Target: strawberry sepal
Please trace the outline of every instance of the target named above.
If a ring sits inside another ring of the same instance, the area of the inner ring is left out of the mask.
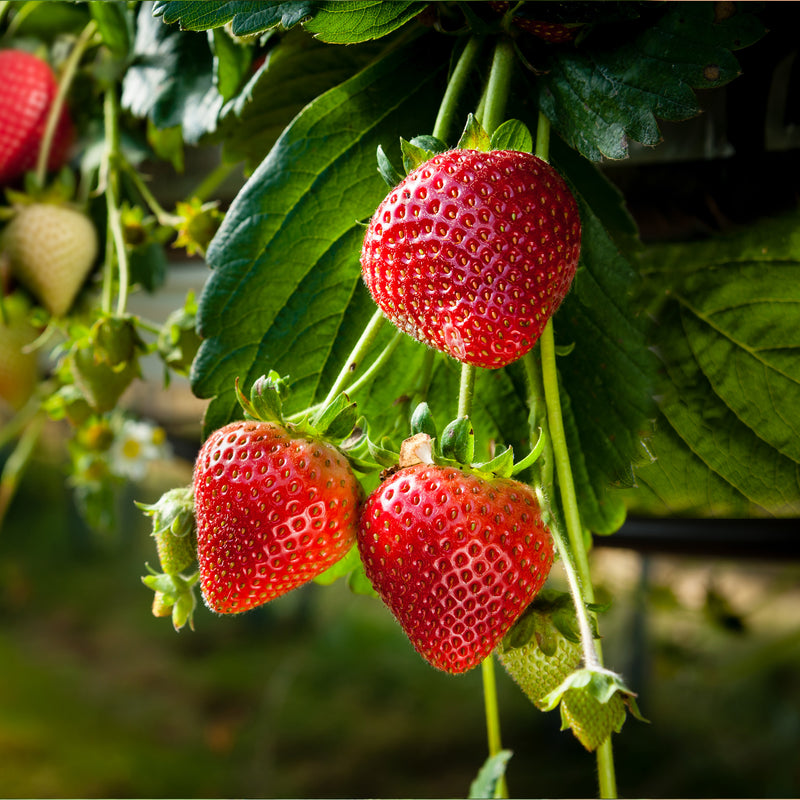
[[[636,702],[636,694],[629,689],[618,674],[601,667],[584,667],[573,672],[555,689],[541,699],[540,708],[545,711],[561,708],[562,730],[570,729],[588,751],[596,750],[611,734],[620,732],[628,712],[644,723],[648,721],[641,713]]]

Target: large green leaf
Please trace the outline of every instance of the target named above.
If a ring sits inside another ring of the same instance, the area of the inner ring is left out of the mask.
[[[360,221],[370,217],[386,190],[376,170],[376,147],[429,129],[445,80],[446,58],[422,41],[393,53],[308,105],[287,129],[237,197],[209,249],[207,258],[214,271],[201,298],[199,322],[205,340],[193,368],[193,388],[200,397],[213,397],[205,423],[212,428],[235,415],[234,378],[248,382],[272,368],[291,376],[294,408],[309,404],[327,390],[322,379],[337,371],[347,350],[355,342],[369,313],[368,299],[361,289],[358,256],[363,229]],[[337,363],[330,363],[335,341]]]
[[[279,24],[287,30],[313,14],[318,4],[316,0],[280,2],[267,2],[259,0],[205,0],[201,3],[194,0],[160,0],[155,3],[154,14],[161,16],[167,24],[178,22],[184,30],[202,31],[223,26],[231,22],[231,31],[238,36],[245,36],[263,32]]]
[[[656,362],[648,347],[646,324],[637,309],[635,295],[636,273],[611,240],[590,206],[580,197],[580,207],[583,231],[581,265],[571,291],[554,320],[557,343],[573,348],[558,361],[562,389],[566,432],[584,523],[595,532],[608,534],[617,530],[626,517],[623,499],[611,489],[612,485],[631,482],[631,464],[643,458],[642,441],[655,415],[652,393]]]
[[[427,2],[411,2],[407,0],[399,0],[389,3],[378,0],[331,0],[327,2],[318,2],[316,15],[303,26],[324,42],[346,44],[361,42],[379,38],[392,32],[419,14],[428,4]]]
[[[739,64],[730,51],[752,44],[765,32],[757,17],[741,10],[719,19],[714,16],[722,7],[712,2],[670,4],[654,24],[635,31],[630,39],[619,43],[618,33],[606,40],[599,27],[580,47],[554,48],[536,82],[540,106],[564,139],[590,160],[626,158],[630,139],[649,145],[656,145],[662,139],[656,119],[681,120],[697,115],[701,111],[693,89],[709,89],[723,85],[739,75]]]
[[[167,0],[156,4],[155,13],[162,16],[166,23],[180,22],[181,27],[188,30],[205,30],[222,26],[230,22],[233,34],[241,36],[256,34],[279,25],[288,29],[301,22],[307,30],[326,43],[351,44],[383,37],[405,24],[426,7],[428,3],[403,0],[387,3],[380,0],[302,0],[298,2],[257,2],[216,0],[212,2],[187,2],[183,0]]]
[[[664,378],[658,388],[661,415],[657,432],[650,446],[657,460],[636,470],[640,490],[630,494],[630,506],[642,512],[711,515],[763,514],[794,515],[800,512],[800,270],[800,251],[797,218],[759,225],[738,236],[694,245],[673,245],[654,252],[649,273],[659,293],[668,291],[669,300],[660,311],[656,342],[664,364]]]

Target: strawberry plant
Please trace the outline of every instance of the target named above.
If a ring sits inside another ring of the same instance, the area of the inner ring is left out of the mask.
[[[235,615],[280,602],[310,583],[339,582],[383,605],[421,659],[448,674],[480,670],[488,735],[487,757],[469,792],[477,798],[513,795],[497,700],[495,664],[503,665],[533,714],[554,712],[594,758],[600,797],[617,796],[614,738],[643,723],[648,705],[603,654],[603,615],[592,576],[592,546],[621,529],[629,514],[792,517],[800,511],[797,341],[800,273],[795,215],[686,243],[644,243],[608,166],[661,143],[664,126],[697,117],[705,99],[740,77],[739,56],[767,36],[764,9],[727,3],[188,2],[161,0],[150,3],[70,3],[56,26],[37,3],[0,3],[0,152],[2,281],[0,389],[6,402],[0,444],[12,448],[0,479],[0,522],[43,436],[58,439],[77,506],[93,531],[117,530],[120,494],[157,464],[174,460],[162,418],[146,419],[136,398],[179,389],[204,406],[192,440],[192,479],[138,506],[150,518],[159,570],[146,565],[152,615],[170,618],[176,630],[201,627],[203,613]],[[165,298],[177,253],[203,266],[203,283],[157,320],[139,312]],[[189,166],[211,152],[214,165]]]

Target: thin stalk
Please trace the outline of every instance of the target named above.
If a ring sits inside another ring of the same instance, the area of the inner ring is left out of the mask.
[[[354,396],[365,386],[371,382],[379,370],[386,364],[405,335],[401,330],[397,332],[366,371],[355,381],[347,387],[348,394]]]
[[[479,117],[485,129],[490,135],[502,122],[509,95],[514,64],[514,54],[512,42],[507,36],[500,36],[495,45],[489,77],[480,102]],[[489,751],[492,756],[501,749],[499,713],[496,700],[497,691],[492,654],[482,662],[482,677],[485,702],[485,708]],[[458,410],[459,416],[469,416],[471,411],[475,378],[475,368],[466,364],[462,366]],[[507,782],[503,779],[498,782],[497,793],[500,797],[507,797]]]
[[[182,219],[178,215],[172,214],[164,209],[151,191],[142,177],[136,169],[126,161],[122,161],[121,165],[150,210],[154,215],[159,224],[168,227],[174,227],[181,223]]]
[[[238,163],[229,163],[223,161],[203,178],[193,193],[193,196],[203,202],[209,198],[217,189],[239,165]]]
[[[116,310],[118,316],[124,315],[127,305],[129,274],[128,258],[121,221],[119,207],[119,176],[117,170],[120,147],[120,136],[118,123],[119,111],[115,88],[111,87],[106,92],[104,98],[105,147],[104,160],[104,190],[106,201],[109,234],[114,245],[118,274],[119,285]],[[107,261],[106,269],[111,270],[111,262]]]
[[[0,476],[0,528],[18,488],[22,475],[32,456],[45,424],[46,418],[43,414],[39,414],[32,419],[20,437],[15,448],[6,461]]]
[[[572,595],[579,623],[586,667],[602,668],[602,652],[599,645],[595,644],[591,629],[586,629],[588,622],[586,604],[594,601],[594,593],[585,541],[564,427],[560,399],[552,318],[547,324],[539,342],[544,397],[555,470],[558,477],[561,501],[570,547],[571,558],[564,562],[565,568],[569,560],[570,570],[567,574],[571,589],[578,593]],[[617,789],[612,740],[610,735],[595,753],[598,770],[599,793],[601,798],[617,798]],[[549,161],[550,122],[541,111],[538,118],[536,155],[545,161]],[[575,564],[575,574],[571,576],[572,557]]]
[[[490,72],[485,94],[482,100],[480,120],[485,130],[491,135],[502,122],[509,93],[515,60],[515,54],[513,44],[510,38],[504,35],[498,38],[495,48]]]
[[[552,320],[549,320],[539,341],[541,357],[545,399],[547,410],[549,430],[553,449],[555,469],[559,482],[561,501],[570,548],[576,563],[578,576],[584,588],[584,601],[592,603],[594,599],[587,553],[583,537],[583,531],[563,422],[557,376],[556,359]]]
[[[476,373],[475,367],[467,364],[462,364],[460,376],[460,383],[458,413],[458,417],[466,417],[470,415],[471,411]]]
[[[91,20],[84,28],[71,51],[66,61],[58,84],[58,88],[52,104],[49,110],[35,168],[36,184],[42,187],[45,182],[48,162],[57,125],[63,109],[66,96],[72,83],[80,61],[97,29],[95,21]]]
[[[376,310],[345,362],[322,404],[324,406],[331,402],[351,381],[353,375],[360,365],[363,358],[373,343],[376,337],[386,320],[381,311]]]
[[[466,84],[482,45],[482,37],[472,36],[467,43],[461,55],[451,76],[440,106],[433,131],[433,136],[445,142],[454,124],[458,100]]]
[[[490,757],[497,755],[502,749],[498,703],[497,698],[494,662],[493,656],[489,655],[481,664],[483,680],[485,713],[489,754]],[[509,798],[505,774],[498,780],[495,792],[495,798]]]

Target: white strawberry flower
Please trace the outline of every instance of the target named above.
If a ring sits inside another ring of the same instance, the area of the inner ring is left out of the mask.
[[[171,457],[171,451],[164,429],[149,422],[130,419],[123,419],[109,449],[108,458],[111,470],[118,476],[135,481],[143,479],[147,473],[148,467],[155,461]]]

